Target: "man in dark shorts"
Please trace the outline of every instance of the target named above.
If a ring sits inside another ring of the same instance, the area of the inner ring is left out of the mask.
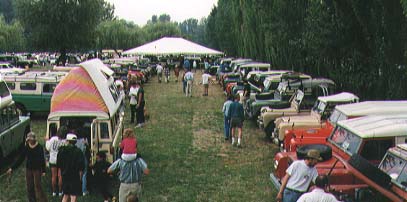
[[[240,102],[239,104],[240,98],[239,94],[235,96],[235,100],[234,102],[230,104],[228,115],[229,118],[230,116],[230,123],[232,138],[232,145],[235,145],[235,128],[238,128],[238,135],[237,146],[240,147],[241,145],[242,133],[242,129],[244,118],[244,111],[243,106]]]
[[[77,140],[77,136],[73,134],[69,133],[66,138],[66,141],[69,143],[65,146],[62,146],[58,152],[57,161],[57,167],[61,169],[62,183],[62,188],[63,194],[62,202],[68,202],[70,198],[70,202],[76,202],[77,196],[81,195],[82,193],[81,183],[82,175],[84,168],[84,156],[81,150],[75,146]]]

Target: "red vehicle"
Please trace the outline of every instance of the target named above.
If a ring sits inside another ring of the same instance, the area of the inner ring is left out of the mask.
[[[331,133],[336,125],[337,121],[343,120],[350,119],[363,116],[374,115],[401,114],[407,114],[407,101],[367,101],[363,102],[341,105],[336,106],[330,117],[326,120],[322,122],[319,127],[315,127],[315,125],[309,128],[303,126],[298,129],[285,130],[285,137],[283,143],[283,148],[287,151],[296,151],[297,147],[304,145],[313,144],[325,144],[327,138]]]
[[[273,184],[278,190],[281,185],[280,180],[284,177],[287,167],[295,160],[302,159],[309,149],[318,149],[321,153],[321,157],[325,160],[316,165],[319,174],[326,174],[329,178],[331,189],[335,194],[339,195],[340,200],[346,200],[350,199],[360,201],[370,192],[369,186],[374,186],[374,184],[367,183],[357,170],[364,170],[359,168],[362,166],[361,159],[365,159],[374,165],[378,165],[388,149],[399,143],[404,143],[407,139],[407,114],[390,117],[386,116],[362,117],[349,120],[343,120],[338,122],[336,127],[328,139],[326,145],[308,145],[298,148],[296,152],[280,152],[275,155],[274,170],[270,175]],[[384,193],[385,197],[390,197]]]

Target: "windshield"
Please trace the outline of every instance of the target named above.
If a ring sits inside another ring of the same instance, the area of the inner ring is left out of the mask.
[[[359,147],[362,141],[362,139],[358,136],[345,129],[341,127],[336,127],[335,131],[334,131],[330,137],[331,142],[333,143],[343,150],[344,151],[353,154],[357,153]]]
[[[347,116],[339,111],[335,109],[329,118],[329,120],[332,125],[336,125],[337,122],[342,120],[346,120],[347,118]]]
[[[326,103],[322,102],[318,100],[313,107],[312,110],[313,111],[319,114],[321,114],[325,111],[326,105],[327,107]]]
[[[379,166],[380,169],[388,174],[392,179],[401,184],[405,186],[407,185],[407,169],[406,164],[407,164],[406,160],[402,159],[399,157],[391,153],[387,153],[386,155]]]

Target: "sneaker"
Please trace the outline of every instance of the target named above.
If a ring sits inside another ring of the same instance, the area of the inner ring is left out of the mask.
[[[227,137],[225,137],[225,141],[228,141],[230,139]]]
[[[137,128],[141,128],[142,126],[142,124],[138,124],[134,127]]]
[[[88,192],[83,192],[83,196],[89,195],[88,194]]]
[[[238,149],[239,148],[242,148],[242,145],[241,144],[237,144]]]
[[[53,191],[52,196],[56,196],[57,194],[58,193],[54,192]]]
[[[60,191],[59,196],[63,196],[63,192],[61,192]]]

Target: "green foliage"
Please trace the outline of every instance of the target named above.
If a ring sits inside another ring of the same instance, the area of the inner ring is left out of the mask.
[[[125,20],[114,20],[110,21],[105,21],[99,24],[97,28],[97,49],[127,49],[132,48],[135,46],[141,45],[145,40],[145,34],[142,29],[133,23],[126,22]]]
[[[24,25],[29,34],[32,44],[37,49],[61,51],[63,53],[67,51],[75,51],[91,47],[95,42],[95,33],[96,27],[104,18],[107,19],[111,18],[112,10],[104,0],[16,0],[17,12],[18,17]]]
[[[13,20],[15,14],[12,2],[12,0],[0,0],[0,15],[3,15],[6,22],[9,23]]]
[[[24,30],[22,26],[18,21],[14,21],[13,23],[9,24],[7,24],[3,16],[0,15],[0,52],[12,52],[25,50],[26,45],[26,41],[24,36],[23,33]]]
[[[233,56],[246,57],[271,62],[275,67],[305,72],[315,76],[324,76],[335,80],[340,90],[353,91],[363,98],[374,99],[398,99],[407,97],[407,92],[403,89],[407,84],[406,78],[407,70],[406,66],[407,24],[406,18],[407,0],[390,0],[386,1],[378,0],[266,0],[242,0],[238,1],[226,0],[219,0],[218,6],[213,9],[208,17],[205,35],[211,47],[220,49]]]
[[[161,38],[165,36],[172,37],[177,37],[181,36],[181,33],[179,28],[176,23],[172,22],[159,22],[152,24],[148,24],[143,27],[144,32],[146,33],[146,37],[147,41],[152,41]]]

